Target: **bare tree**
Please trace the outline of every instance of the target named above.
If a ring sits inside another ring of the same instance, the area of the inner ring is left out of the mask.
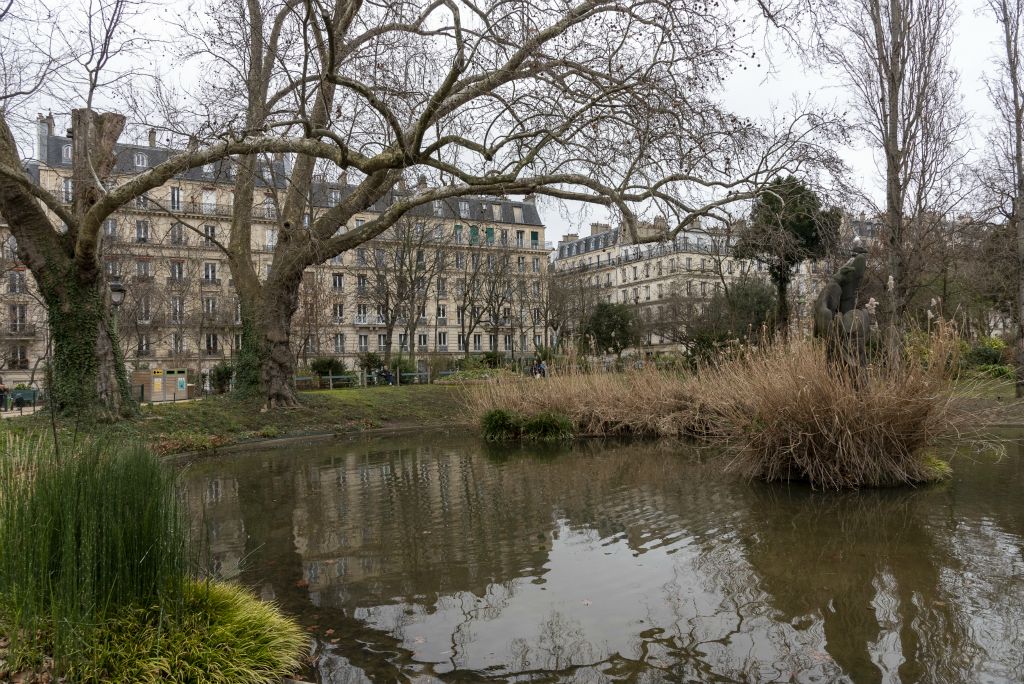
[[[1024,397],[1024,62],[1021,41],[1024,30],[1024,2],[1020,0],[988,0],[987,8],[1000,27],[1000,50],[996,59],[996,74],[988,79],[988,91],[998,113],[997,127],[989,138],[989,155],[981,175],[994,211],[1005,221],[1016,252],[1016,285],[1014,315],[1016,326],[1016,397]]]
[[[889,313],[894,322],[902,317],[918,283],[913,261],[921,235],[946,229],[945,218],[953,214],[967,193],[962,172],[963,152],[958,146],[965,126],[965,116],[959,104],[958,83],[949,58],[956,5],[950,0],[840,0],[823,6],[817,14],[819,29],[819,50],[825,61],[843,71],[851,90],[856,121],[869,142],[879,151],[885,182],[885,206],[878,212],[884,216],[888,287]]]
[[[60,403],[89,406],[97,395],[117,413],[125,399],[123,365],[114,350],[95,248],[99,223],[127,202],[189,169],[232,156],[236,170],[232,232],[224,247],[241,302],[243,321],[239,383],[260,388],[269,405],[294,403],[290,331],[304,269],[376,237],[415,207],[467,195],[535,193],[611,206],[632,233],[648,211],[670,216],[670,235],[737,202],[752,199],[772,176],[838,164],[830,146],[820,142],[841,130],[837,118],[806,110],[786,119],[758,123],[733,116],[718,105],[715,92],[733,60],[752,37],[736,30],[732,14],[720,6],[656,0],[621,3],[610,0],[507,0],[484,9],[459,2],[354,3],[323,0],[266,5],[229,0],[212,7],[206,21],[189,13],[183,23],[202,25],[181,41],[194,49],[181,55],[208,77],[198,93],[176,91],[160,79],[120,65],[136,39],[119,32],[125,17],[143,7],[124,0],[105,0],[94,13],[76,56],[84,68],[73,92],[83,105],[75,116],[75,200],[71,211],[34,185],[22,169],[8,117],[0,121],[0,212],[11,224],[51,311],[76,310],[74,317],[52,317],[55,377],[69,377],[54,393]],[[104,187],[124,118],[96,112],[98,97],[116,88],[140,123],[156,124],[185,150],[112,190]],[[252,257],[254,189],[273,187],[279,211],[279,233],[269,277],[257,273]],[[316,207],[316,170],[323,162],[354,180],[335,204]],[[261,154],[296,153],[285,178]],[[399,180],[413,168],[431,183],[401,192]],[[370,209],[376,217],[354,228],[354,215]],[[83,330],[97,330],[96,341],[86,342]],[[57,219],[52,221],[33,199],[38,198]],[[750,7],[771,10],[766,2],[750,2]]]

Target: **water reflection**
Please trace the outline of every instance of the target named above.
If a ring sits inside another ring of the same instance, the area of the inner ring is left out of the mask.
[[[673,445],[588,445],[555,454],[487,448],[474,441],[441,437],[347,443],[312,449],[257,453],[193,464],[184,477],[195,532],[207,540],[209,566],[223,576],[240,580],[299,617],[317,639],[316,675],[322,681],[614,681],[1018,681],[1024,672],[1024,563],[1021,556],[1024,515],[1017,501],[1024,474],[1016,449],[1000,462],[957,462],[957,479],[942,487],[836,496],[816,494],[802,487],[770,487],[737,481]]]

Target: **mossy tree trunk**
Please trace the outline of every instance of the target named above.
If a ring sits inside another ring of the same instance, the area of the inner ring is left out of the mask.
[[[50,220],[32,190],[33,180],[0,173],[0,213],[7,221],[18,245],[19,258],[31,270],[46,306],[52,346],[52,364],[48,373],[48,388],[55,406],[63,413],[71,415],[96,414],[114,418],[133,413],[134,406],[108,300],[108,289],[99,260],[99,220],[85,220],[103,194],[95,180],[108,177],[114,166],[114,146],[124,126],[124,117],[116,114],[100,114],[82,108],[72,112],[73,147],[73,193],[71,211],[59,205],[49,205],[59,220]],[[20,166],[16,145],[6,121],[0,118],[0,164],[8,168]]]
[[[58,289],[44,284],[40,289],[48,309],[52,349],[52,365],[49,375],[49,388],[51,399],[62,413],[73,415],[99,414],[104,417],[113,418],[129,415],[134,411],[135,404],[117,337],[115,321],[106,301],[104,282],[82,283],[73,281]]]

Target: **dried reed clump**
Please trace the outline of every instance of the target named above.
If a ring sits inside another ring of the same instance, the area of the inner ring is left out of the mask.
[[[685,428],[695,403],[680,376],[651,370],[615,374],[570,374],[545,379],[505,380],[466,388],[467,406],[476,423],[480,423],[489,411],[500,410],[521,416],[530,416],[545,413],[564,416],[572,422],[576,436],[608,436],[673,437],[688,434]]]
[[[697,437],[726,448],[729,469],[766,480],[806,480],[817,488],[834,489],[927,482],[948,476],[949,466],[935,457],[933,448],[946,439],[960,435],[975,417],[954,406],[952,399],[958,346],[954,333],[943,329],[932,335],[926,348],[877,353],[869,367],[856,379],[828,368],[823,344],[808,340],[776,345],[689,375],[646,370],[616,374],[569,375],[545,379],[495,383],[467,389],[469,406],[478,420],[490,409],[500,409],[524,416],[547,412],[567,416],[580,436]]]
[[[817,488],[834,489],[919,483],[941,479],[949,475],[948,464],[935,458],[933,448],[943,440],[961,434],[970,417],[953,408],[952,398],[955,352],[947,339],[934,339],[929,354],[918,358],[899,352],[881,355],[858,379],[828,369],[822,344],[806,341],[775,347],[743,360],[721,366],[701,380],[703,398],[716,412],[720,437],[734,455],[728,467],[749,476],[770,480],[806,480]]]

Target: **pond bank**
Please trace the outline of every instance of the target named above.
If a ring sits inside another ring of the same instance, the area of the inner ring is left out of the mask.
[[[376,431],[449,427],[466,423],[460,387],[440,385],[412,385],[412,386],[301,392],[300,407],[261,412],[259,401],[238,399],[228,396],[212,397],[196,402],[143,406],[138,418],[113,424],[76,425],[70,420],[60,420],[59,429],[68,434],[102,434],[105,438],[143,444],[163,456],[221,450],[230,446],[246,448],[265,441],[286,438],[305,440],[327,439]],[[0,430],[23,432],[50,428],[49,414],[41,413],[18,420],[3,421]]]

